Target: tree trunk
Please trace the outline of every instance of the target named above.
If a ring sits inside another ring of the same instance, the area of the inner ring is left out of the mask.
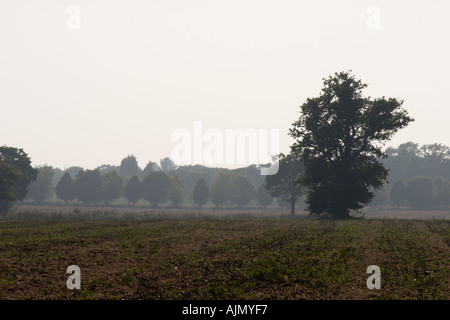
[[[292,218],[295,214],[295,202],[296,202],[295,200],[291,200],[291,205],[290,214]]]

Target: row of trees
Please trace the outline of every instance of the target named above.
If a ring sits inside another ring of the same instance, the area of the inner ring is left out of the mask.
[[[137,176],[132,177],[124,187],[124,179],[115,171],[111,171],[103,173],[96,169],[92,170],[80,170],[74,180],[67,171],[55,187],[55,192],[58,198],[66,202],[77,200],[88,205],[94,205],[102,203],[109,206],[115,200],[124,197],[134,206],[137,201],[142,198],[148,201],[152,206],[156,207],[160,204],[170,200],[174,206],[178,207],[182,200],[181,181],[175,176],[171,176],[163,171],[150,171],[141,182]]]
[[[144,170],[140,170],[135,158],[131,156],[124,159],[119,167],[104,165],[95,170],[79,170],[74,183],[75,198],[86,203],[111,202],[119,192],[121,176],[130,177],[129,183],[133,179],[142,184],[140,196],[155,206],[170,199],[174,204],[182,198],[183,181],[199,182],[195,175],[206,173],[211,182],[209,198],[218,208],[230,202],[238,206],[244,206],[256,196],[255,185],[264,185],[270,194],[291,203],[291,214],[295,213],[295,204],[300,194],[304,194],[307,209],[311,215],[344,219],[350,217],[350,211],[360,209],[372,202],[375,196],[386,188],[388,177],[393,181],[417,175],[418,169],[421,175],[441,176],[442,180],[432,179],[433,188],[429,185],[436,199],[447,196],[443,190],[449,177],[450,148],[438,144],[426,145],[420,148],[414,144],[401,145],[398,149],[383,150],[383,146],[395,133],[414,121],[403,107],[403,100],[384,97],[373,99],[362,94],[367,85],[358,80],[349,72],[339,72],[323,80],[323,87],[319,96],[307,99],[300,107],[300,116],[289,131],[289,135],[294,139],[289,155],[280,155],[280,171],[273,176],[261,177],[256,166],[243,167],[244,174],[219,174],[218,170],[195,172],[190,168],[179,168],[169,159],[162,159],[159,166],[149,161]],[[418,185],[425,185],[430,181],[420,177],[407,182],[404,189],[413,192]],[[10,180],[19,179],[7,168],[0,168]],[[410,205],[415,201],[407,195],[404,202]],[[2,197],[13,196],[7,191]],[[206,200],[201,200],[195,202],[200,205]],[[185,178],[175,173],[186,174]],[[106,193],[115,194],[110,198]],[[137,197],[140,192],[132,192]],[[86,191],[95,188],[95,192]]]
[[[411,179],[406,180],[406,182],[400,179],[395,182],[390,192],[390,198],[393,204],[399,207],[408,207],[414,209],[421,209],[425,210],[434,209],[442,209],[450,206],[450,182],[442,177],[437,177],[433,178],[422,176],[418,176]]]
[[[292,205],[301,197],[301,190],[295,181],[299,173],[294,170],[301,167],[292,167],[292,157],[281,157],[282,164],[279,174],[264,180],[256,166],[230,170],[199,166],[179,168],[168,158],[161,160],[160,166],[154,164],[147,169],[147,173],[141,180],[142,172],[138,170],[137,162],[135,156],[128,156],[122,160],[121,166],[117,167],[103,165],[93,170],[86,170],[80,167],[71,167],[64,172],[46,165],[33,168],[29,157],[23,150],[5,146],[0,148],[0,203],[2,207],[2,214],[6,212],[14,202],[28,199],[38,203],[48,200],[53,192],[59,200],[66,202],[77,201],[89,205],[103,204],[108,205],[120,198],[126,199],[130,205],[134,205],[142,198],[155,207],[168,202],[176,208],[183,203],[186,191],[186,182],[180,176],[184,176],[191,186],[189,196],[197,206],[201,207],[209,202],[219,208],[227,206],[244,207],[254,202],[263,208],[273,204],[275,198],[279,206]],[[129,173],[140,173],[130,177]],[[254,185],[259,182],[259,188]],[[298,158],[295,163],[299,165]]]
[[[56,186],[55,191],[58,198],[66,202],[77,200],[89,205],[102,203],[108,205],[113,201],[123,196],[133,207],[142,198],[155,207],[168,202],[174,207],[179,207],[183,200],[183,181],[176,175],[172,176],[161,170],[151,171],[141,181],[138,176],[132,176],[125,186],[122,177],[115,171],[102,173],[98,170],[83,170],[78,173],[75,180],[66,171]],[[217,176],[210,189],[203,178],[199,179],[196,183],[191,196],[197,206],[201,207],[210,201],[216,206],[233,205],[240,207],[248,205],[251,201],[256,199],[261,206],[267,206],[273,202],[271,194],[261,185],[257,191],[253,184],[247,177],[224,171]]]

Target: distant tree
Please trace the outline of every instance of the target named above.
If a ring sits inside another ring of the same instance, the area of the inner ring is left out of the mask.
[[[319,97],[308,98],[301,108],[300,118],[293,124],[290,135],[296,140],[291,147],[292,151],[300,152],[305,166],[305,172],[300,182],[305,187],[306,201],[310,214],[318,216],[325,213],[334,218],[349,218],[350,210],[361,209],[371,201],[376,190],[380,189],[385,183],[388,172],[379,159],[387,156],[381,146],[388,140],[400,129],[406,126],[413,120],[402,107],[403,101],[393,98],[384,98],[370,99],[362,96],[362,90],[368,86],[357,79],[348,72],[342,72],[323,80],[324,85]]]
[[[103,183],[101,175],[98,170],[91,170],[87,170],[78,172],[75,184],[76,196],[78,200],[88,205],[97,204],[104,200]]]
[[[290,202],[290,212],[291,216],[295,216],[295,208],[297,200],[302,196],[302,187],[300,183],[300,179],[304,173],[304,167],[303,162],[299,154],[295,153],[291,153],[287,155],[281,154],[279,160],[279,171],[274,175],[267,175],[265,187],[273,197],[277,197],[284,201]]]
[[[75,183],[71,176],[69,172],[65,172],[58,183],[55,188],[55,192],[58,198],[62,200],[67,204],[68,202],[73,200],[76,198],[75,187]]]
[[[204,205],[208,202],[210,194],[210,191],[206,183],[205,179],[201,178],[197,182],[194,187],[192,195],[193,197],[194,203],[201,208]]]
[[[445,174],[442,169],[445,164],[450,161],[450,148],[442,144],[435,143],[433,144],[429,144],[423,145],[420,149],[420,153],[424,163],[424,174],[429,177],[433,177],[438,176],[442,174]]]
[[[124,190],[124,193],[125,197],[133,206],[134,207],[136,203],[142,196],[142,184],[137,176],[133,176],[128,182]]]
[[[237,175],[241,175],[246,177],[254,184],[252,185],[258,186],[262,184],[265,180],[265,176],[261,174],[261,168],[254,164],[248,166],[231,170],[230,170],[233,174]]]
[[[95,169],[99,171],[99,172],[103,174],[108,172],[115,171],[119,172],[120,167],[107,164],[104,164],[100,166]]]
[[[401,206],[405,204],[407,195],[406,192],[406,187],[402,180],[398,179],[394,184],[390,192],[390,198],[393,204],[397,206]]]
[[[4,161],[0,160],[0,214],[6,214],[9,207],[9,204],[17,200],[15,193],[14,195],[15,184],[19,174],[13,167],[5,163]]]
[[[388,191],[384,188],[382,188],[374,192],[374,196],[372,200],[368,205],[368,206],[379,207],[389,204],[390,199],[390,195]]]
[[[28,191],[28,187],[31,182],[37,179],[38,170],[32,167],[30,158],[28,156],[22,149],[11,147],[4,146],[0,148],[0,160],[12,167],[18,174],[18,178],[16,179],[14,193],[18,201],[20,201],[24,199]]]
[[[122,160],[119,169],[119,174],[123,176],[131,176],[135,175],[137,176],[140,174],[141,170],[139,167],[136,157],[133,155],[129,155],[123,159]]]
[[[239,207],[242,207],[250,203],[250,201],[254,199],[256,194],[256,190],[253,184],[247,177],[240,175],[233,175],[230,181],[230,201]]]
[[[265,182],[258,187],[256,195],[256,198],[259,204],[265,208],[265,207],[269,205],[273,202],[273,198],[265,186]]]
[[[46,165],[37,167],[38,172],[37,179],[29,185],[29,191],[26,197],[33,199],[36,203],[41,203],[49,197],[54,189],[53,181],[54,171],[53,167]]]
[[[435,205],[436,189],[432,179],[428,177],[418,176],[408,181],[406,188],[407,198],[407,203],[411,208],[416,209],[432,209]]]
[[[142,176],[144,177],[148,175],[151,171],[156,171],[161,169],[157,163],[155,162],[149,161],[142,172],[141,173]]]
[[[67,172],[73,180],[75,180],[77,176],[80,171],[84,171],[84,169],[82,167],[78,166],[73,166],[66,169],[65,172]]]
[[[106,205],[109,205],[113,201],[119,198],[123,195],[123,181],[122,177],[120,177],[116,171],[110,171],[101,175],[102,181],[103,197]]]
[[[162,171],[153,171],[146,176],[143,181],[143,198],[149,202],[152,206],[156,208],[159,204],[167,201],[169,197],[169,193],[172,185],[172,181],[170,176]]]
[[[177,168],[177,172],[183,180],[184,184],[184,188],[183,193],[184,193],[184,197],[186,201],[195,205],[195,201],[193,199],[193,191],[198,180],[203,178],[208,186],[213,183],[213,178],[209,172],[198,172],[194,170],[196,169],[190,168],[184,168],[182,167],[178,169]]]
[[[171,184],[169,192],[169,198],[172,204],[175,208],[177,208],[183,203],[183,199],[184,195],[183,194],[184,186],[183,181],[179,178],[177,174],[175,174],[175,175],[171,177]]]
[[[450,182],[442,177],[438,176],[433,179],[433,182],[435,186],[436,194],[435,200],[436,202],[436,206],[440,208],[444,208],[449,206],[450,204]]]
[[[211,186],[210,190],[210,194],[211,202],[217,207],[222,207],[226,202],[230,200],[231,186],[231,179],[234,175],[230,173],[225,171],[221,171],[218,175]]]
[[[386,149],[387,158],[380,159],[385,167],[389,170],[389,175],[388,177],[390,181],[396,181],[400,179],[404,181],[415,176],[419,175],[424,173],[423,162],[420,151],[419,144],[411,142],[401,143],[397,148],[390,147]]]
[[[166,172],[171,172],[177,169],[178,166],[170,159],[170,158],[166,157],[162,159],[161,158],[160,163],[161,169]]]

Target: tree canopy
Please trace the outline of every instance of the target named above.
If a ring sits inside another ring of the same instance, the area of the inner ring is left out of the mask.
[[[55,188],[55,192],[58,198],[66,202],[74,200],[76,198],[75,187],[75,183],[71,176],[70,176],[69,172],[66,171],[61,178],[57,184]]]
[[[348,218],[350,210],[356,210],[361,208],[372,200],[375,191],[381,188],[386,180],[388,171],[378,159],[386,157],[386,152],[382,150],[383,143],[388,140],[400,129],[405,127],[413,120],[402,107],[403,101],[395,98],[377,98],[363,97],[362,92],[367,86],[348,72],[340,72],[323,80],[323,88],[319,97],[309,98],[300,108],[301,112],[299,119],[294,122],[289,134],[296,140],[291,147],[292,151],[300,153],[305,165],[305,172],[300,183],[306,188],[306,202],[311,215],[319,215],[326,213],[335,218]]]
[[[128,182],[124,190],[124,194],[126,199],[133,204],[133,208],[134,207],[137,201],[141,198],[142,194],[142,184],[139,180],[139,179],[135,174]]]
[[[18,200],[14,192],[16,180],[19,176],[18,172],[14,170],[14,168],[0,160],[0,214],[5,214],[8,208],[9,203]]]
[[[0,155],[1,171],[0,180],[5,180],[1,182],[2,189],[0,192],[0,213],[5,214],[10,208],[14,201],[19,201],[23,200],[28,192],[28,187],[30,183],[37,179],[38,170],[32,167],[30,158],[22,149],[6,146],[2,146],[0,149]]]
[[[196,205],[200,207],[201,207],[207,203],[209,199],[210,193],[210,191],[207,185],[205,180],[202,178],[197,181],[193,190],[193,199]]]
[[[168,174],[163,171],[152,171],[145,177],[142,183],[143,193],[143,198],[149,202],[153,207],[158,207],[159,204],[166,202],[169,198],[169,193],[172,186],[172,182],[171,178]]]
[[[55,173],[53,167],[46,165],[37,168],[38,170],[38,174],[36,180],[32,182],[29,186],[29,191],[26,198],[32,198],[36,203],[41,203],[45,200],[52,195],[54,188],[53,181],[53,177]]]

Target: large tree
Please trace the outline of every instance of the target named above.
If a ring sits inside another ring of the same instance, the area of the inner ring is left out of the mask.
[[[377,98],[363,97],[362,92],[367,86],[348,72],[340,72],[323,80],[323,88],[319,97],[308,98],[302,106],[299,119],[295,122],[290,130],[290,134],[295,140],[291,150],[301,153],[305,166],[305,173],[302,179],[302,183],[306,188],[306,202],[311,215],[319,215],[326,213],[335,218],[349,218],[350,210],[360,209],[372,200],[375,191],[381,188],[386,180],[388,172],[378,159],[387,157],[386,152],[382,150],[384,143],[388,140],[400,129],[407,126],[413,120],[402,107],[403,101],[395,98]]]
[[[287,155],[280,154],[279,159],[279,169],[277,173],[273,175],[267,175],[265,179],[265,188],[269,191],[271,195],[289,203],[290,205],[290,212],[291,216],[295,216],[295,208],[297,200],[302,196],[302,187],[299,182],[304,172],[304,164],[298,153],[291,153]]]

